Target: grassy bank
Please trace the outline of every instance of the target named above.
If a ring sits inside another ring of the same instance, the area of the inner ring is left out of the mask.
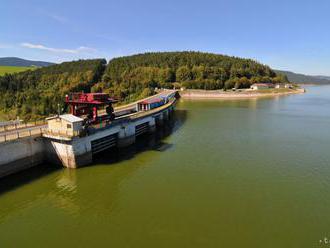
[[[0,76],[1,76],[7,73],[9,74],[14,73],[16,73],[28,70],[33,70],[37,68],[38,67],[26,67],[10,66],[0,66]]]

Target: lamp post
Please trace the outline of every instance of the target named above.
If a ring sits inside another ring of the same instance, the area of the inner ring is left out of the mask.
[[[57,104],[58,110],[58,115],[60,115],[60,104],[59,103]]]

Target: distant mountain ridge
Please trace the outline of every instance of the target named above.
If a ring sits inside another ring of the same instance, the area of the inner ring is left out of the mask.
[[[318,75],[316,77],[323,79],[330,80],[330,76],[326,76]]]
[[[1,58],[0,59],[0,66],[9,66],[28,67],[34,66],[39,67],[44,67],[56,64],[54,63],[42,61],[36,61],[28,60],[16,57],[3,57]]]
[[[306,84],[310,83],[315,84],[330,84],[330,77],[328,76],[315,76],[300,74],[288,71],[277,70],[273,70],[277,73],[283,74],[287,76],[290,82],[301,84]]]

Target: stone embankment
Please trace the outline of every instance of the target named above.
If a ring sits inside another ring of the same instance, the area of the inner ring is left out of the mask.
[[[290,89],[258,90],[260,91],[248,90],[227,91],[219,90],[188,90],[180,91],[179,93],[181,98],[186,99],[240,99],[253,98],[268,97],[279,96],[304,93],[306,89],[300,88],[298,89]]]

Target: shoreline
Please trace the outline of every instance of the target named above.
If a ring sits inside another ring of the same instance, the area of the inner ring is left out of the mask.
[[[300,89],[295,89],[285,90],[281,89],[277,91],[267,92],[267,90],[257,91],[233,91],[227,92],[220,90],[188,90],[180,91],[178,92],[181,98],[184,99],[223,99],[227,100],[238,99],[245,99],[256,98],[269,97],[282,96],[294,94],[301,94],[306,92],[307,91],[303,88],[298,88]]]

